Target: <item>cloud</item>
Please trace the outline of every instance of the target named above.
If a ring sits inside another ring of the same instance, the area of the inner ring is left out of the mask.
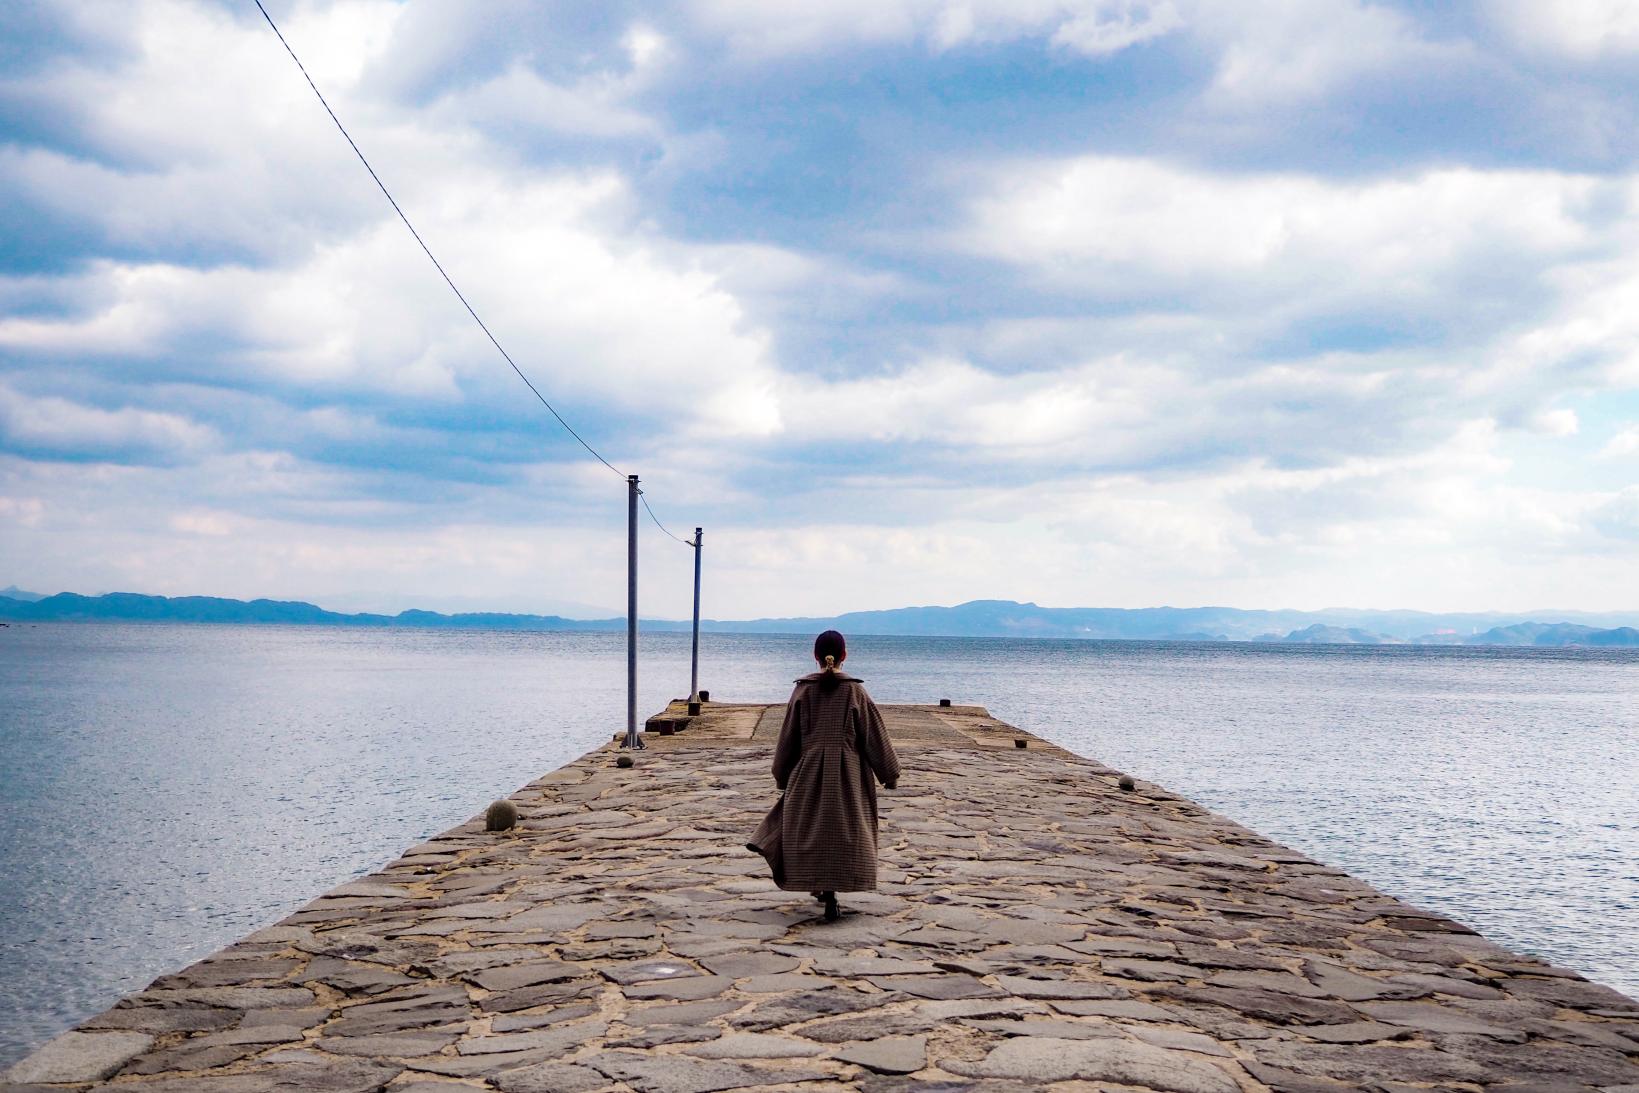
[[[670,417],[728,434],[767,434],[780,426],[765,335],[748,325],[740,308],[701,259],[662,240],[649,240],[623,224],[624,184],[614,175],[526,180],[481,170],[446,177],[443,202],[425,201],[422,231],[442,243],[443,261],[494,329],[543,388],[571,400],[594,401],[644,421]],[[54,357],[143,359],[145,372],[234,387],[333,392],[443,401],[518,402],[516,381],[396,220],[378,219],[355,234],[334,237],[295,266],[187,268],[173,265],[100,262],[78,277],[77,297],[92,302],[76,314],[0,318],[0,348]]]
[[[1611,539],[1626,543],[1639,541],[1639,486],[1630,486],[1620,491],[1596,509],[1591,516],[1592,525],[1601,534]],[[1631,554],[1625,559],[1631,564]]]
[[[1639,424],[1630,424],[1614,435],[1601,450],[1601,455],[1611,458],[1617,458],[1639,454]]]
[[[173,414],[151,412],[127,407],[111,410],[77,404],[58,397],[33,398],[0,384],[0,444],[10,450],[27,452],[37,456],[79,459],[110,459],[140,462],[168,462],[213,449],[221,442],[215,430]]]
[[[381,215],[381,199],[280,45],[256,13],[183,0],[138,0],[117,10],[94,4],[68,8],[80,37],[118,40],[118,48],[58,54],[36,71],[0,78],[0,119],[48,132],[37,146],[0,145],[0,193],[53,220],[95,229],[96,244],[129,255],[197,263],[286,261],[300,256],[317,236],[356,230]],[[540,69],[529,47],[542,28],[513,40],[494,71],[452,74],[429,90],[399,69],[440,71],[450,50],[471,36],[447,18],[379,0],[345,4],[303,4],[280,14],[283,29],[326,98],[400,197],[416,198],[418,181],[438,190],[450,180],[432,165],[516,159],[518,154],[484,143],[494,133],[512,148],[560,135],[654,143],[658,127],[635,103],[671,56],[663,37],[637,26],[600,45],[609,54],[558,81]],[[496,9],[467,10],[465,28],[493,26]],[[437,7],[452,18],[461,15],[454,3]]]
[[[827,48],[847,42],[884,43],[921,42],[936,50],[1041,37],[1057,46],[1089,56],[1103,56],[1170,33],[1184,25],[1174,0],[888,0],[882,3],[845,0],[824,5],[778,6],[743,0],[702,0],[691,7],[694,23],[711,33],[725,36],[739,52],[765,58]]]
[[[313,231],[342,227],[374,213],[376,196],[358,182],[357,168],[312,138],[327,125],[275,39],[216,6],[165,0],[143,0],[117,9],[81,4],[71,10],[80,34],[120,41],[117,51],[59,54],[36,71],[0,80],[0,107],[9,118],[50,130],[36,148],[6,147],[0,171],[12,199],[45,214],[84,226],[94,222],[101,246],[164,257],[191,254],[264,258],[289,254],[307,244]],[[339,110],[371,116],[347,91],[363,59],[382,46],[375,29],[391,17],[392,4],[305,8],[291,29],[316,42],[311,66],[322,87],[328,82]]]
[[[1579,418],[1574,410],[1562,408],[1541,411],[1530,420],[1529,427],[1540,434],[1553,437],[1567,437],[1576,435],[1580,428]]]
[[[1617,252],[1606,259],[1544,270],[1541,279],[1548,291],[1546,313],[1514,339],[1509,352],[1509,379],[1546,367],[1570,368],[1594,387],[1639,388],[1639,242],[1631,218],[1608,227],[1608,236]]]
[[[1281,3],[1202,3],[1194,6],[1190,16],[1198,34],[1217,50],[1218,62],[1208,102],[1219,107],[1279,109],[1293,100],[1308,99],[1346,85],[1365,75],[1430,61],[1445,52],[1426,42],[1410,19],[1387,5],[1343,0],[1291,0]]]
[[[384,606],[403,605],[406,593],[464,598],[479,606],[526,611],[551,599],[560,576],[591,603],[622,604],[625,596],[625,491],[604,472],[597,485],[567,505],[550,494],[524,491],[534,513],[499,504],[500,491],[488,490],[478,504],[450,503],[439,519],[374,519],[392,503],[353,494],[335,471],[267,453],[224,457],[181,467],[39,462],[0,454],[0,564],[37,575],[46,591],[134,590],[169,595],[208,593],[249,598],[266,595],[319,602],[370,593]],[[645,609],[687,615],[691,552],[653,535],[644,536]],[[550,533],[543,533],[542,512],[551,515]]]
[[[1101,425],[1130,428],[1142,422],[1143,408],[1122,406],[1127,394],[1120,379],[1121,362],[1111,362],[1111,366],[1007,376],[991,373],[962,360],[934,359],[916,363],[891,374],[816,385],[794,382],[785,395],[789,404],[802,406],[805,413],[792,415],[794,434],[803,439],[931,442],[950,448],[1037,450],[1061,447],[1069,440],[1087,452],[1090,431]]]
[[[452,89],[434,107],[461,122],[480,120],[485,128],[506,131],[536,129],[548,132],[611,138],[654,136],[658,132],[654,121],[626,104],[628,92],[619,81],[600,76],[568,88],[547,81],[521,61],[477,87]]]
[[[709,34],[724,37],[738,54],[761,60],[830,50],[846,44],[897,46],[920,44],[936,53],[1031,40],[1060,52],[1097,61],[1140,45],[1178,36],[1212,60],[1213,78],[1203,98],[1214,109],[1276,107],[1326,94],[1366,76],[1451,58],[1454,49],[1429,42],[1411,19],[1387,5],[1345,0],[1294,0],[1279,4],[1205,2],[1199,0],[855,0],[798,8],[736,0],[701,0],[690,8],[694,23]]]
[[[1147,5],[1135,4],[1107,5],[1072,15],[1057,27],[1052,36],[1053,44],[1066,47],[1091,57],[1095,57],[1117,53],[1129,47],[1165,35],[1185,25],[1175,4],[1162,2]]]
[[[204,511],[191,511],[174,514],[170,520],[170,527],[183,534],[219,537],[232,534],[237,521],[232,514]]]
[[[512,143],[560,135],[618,141],[662,142],[667,138],[661,122],[644,111],[640,103],[678,58],[668,37],[642,22],[627,25],[622,33],[598,42],[596,51],[563,73],[547,59],[552,47],[536,31],[508,40],[498,71],[475,73],[469,78],[442,86],[429,106],[431,117],[451,128],[473,127]],[[493,13],[481,7],[462,14],[447,11],[423,13],[395,25],[394,55],[407,51],[440,57],[448,64],[461,65],[460,47],[477,26],[494,25]],[[384,63],[369,78],[383,81],[404,80]],[[519,20],[529,27],[538,13],[526,8]],[[423,55],[421,66],[437,63]],[[459,31],[450,22],[465,24]]]
[[[39,498],[27,498],[0,496],[0,518],[26,528],[38,526],[46,511],[45,503]]]
[[[966,218],[945,239],[951,247],[1013,267],[1054,299],[1131,319],[1087,327],[1086,336],[1121,338],[1129,350],[1195,360],[1184,368],[1221,379],[1235,373],[1278,375],[1281,362],[1302,373],[1374,382],[1385,411],[1409,420],[1442,403],[1448,413],[1489,413],[1508,425],[1566,435],[1575,425],[1574,412],[1550,405],[1556,393],[1633,382],[1639,375],[1639,265],[1639,181],[1556,171],[1441,168],[1344,182],[1284,172],[1212,172],[1134,157],[1090,156],[999,165],[968,197]],[[1290,385],[1268,387],[1266,405],[1286,405]],[[1322,396],[1323,408],[1359,405]]]
[[[1207,172],[1136,157],[1086,156],[1063,160],[1009,163],[995,170],[988,185],[974,198],[962,241],[974,251],[1024,267],[1046,280],[1111,291],[1153,292],[1160,285],[1268,298],[1388,295],[1406,300],[1439,295],[1465,274],[1496,276],[1491,264],[1502,254],[1540,262],[1604,249],[1596,200],[1607,193],[1622,201],[1621,188],[1595,178],[1547,171],[1440,169],[1347,182],[1285,172]]]
[[[1531,0],[1491,0],[1489,6],[1493,18],[1526,51],[1556,53],[1572,59],[1587,60],[1607,56],[1623,56],[1639,52],[1639,9],[1625,0],[1556,0],[1552,3],[1538,3]]]
[[[855,498],[854,515],[718,534],[712,560],[738,574],[736,595],[825,612],[863,604],[941,602],[941,579],[996,595],[1059,605],[1096,603],[1127,606],[1213,602],[1320,607],[1344,602],[1527,609],[1575,595],[1584,603],[1610,606],[1608,590],[1628,565],[1588,521],[1610,498],[1591,491],[1542,491],[1512,484],[1495,425],[1475,420],[1427,450],[1349,459],[1308,469],[1284,468],[1253,455],[1193,473],[1166,475],[1145,470],[1071,475],[1021,484],[974,480],[959,488],[906,476],[895,489],[880,481],[872,487],[914,518],[861,521],[858,502],[871,493],[854,483],[831,483],[836,492]],[[813,586],[779,593],[788,572],[814,573]],[[1581,560],[1575,573],[1554,564],[1572,553]]]
[[[1495,21],[1347,0],[1209,5],[1192,0],[893,0],[788,8],[730,0],[548,9],[509,0],[431,5],[308,0],[273,9],[318,82],[477,311],[555,406],[621,467],[640,472],[661,517],[683,534],[703,523],[720,574],[713,613],[757,615],[999,595],[1050,602],[1416,603],[1432,607],[1600,599],[1630,539],[1608,402],[1639,387],[1639,187],[1625,150],[1638,97],[1611,75],[1623,32],[1607,18],[1576,81],[1560,78],[1576,54],[1496,42]],[[620,603],[625,486],[573,444],[516,379],[397,222],[254,10],[175,0],[42,7],[53,28],[0,83],[0,193],[11,230],[0,260],[0,563],[21,585],[391,599],[437,586],[463,602],[527,608],[520,594]],[[645,528],[646,561],[687,589],[686,552]]]

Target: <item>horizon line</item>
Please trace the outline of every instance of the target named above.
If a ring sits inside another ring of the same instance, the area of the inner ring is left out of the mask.
[[[891,607],[859,608],[826,614],[759,615],[738,618],[701,616],[701,623],[741,624],[763,622],[825,621],[849,616],[905,611],[953,610],[978,604],[997,604],[1032,608],[1044,611],[1231,611],[1249,613],[1321,615],[1330,613],[1419,615],[1426,616],[1519,616],[1549,614],[1590,615],[1639,615],[1639,607],[1591,609],[1585,608],[1543,607],[1515,610],[1496,608],[1447,610],[1406,607],[1379,608],[1335,605],[1319,608],[1284,607],[1242,607],[1219,603],[1206,603],[1184,606],[1158,604],[1136,607],[1093,605],[1046,606],[1034,601],[981,596],[950,604],[905,604]],[[89,594],[64,590],[52,593],[36,593],[13,583],[0,591],[0,598],[31,602],[6,595],[9,591],[43,599],[65,594],[96,600],[111,596],[138,596],[162,600],[205,599],[248,604],[257,602],[298,604],[341,616],[396,618],[414,611],[452,619],[477,614],[560,619],[569,622],[605,622],[625,620],[625,613],[614,609],[599,615],[565,615],[557,612],[495,608],[446,610],[410,606],[395,611],[371,610],[335,610],[312,600],[260,595],[249,599],[211,593],[170,594],[117,590]],[[646,621],[689,625],[693,619],[653,616]]]

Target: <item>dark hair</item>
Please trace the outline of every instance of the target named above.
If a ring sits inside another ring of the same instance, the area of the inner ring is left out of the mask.
[[[817,636],[814,645],[814,658],[822,664],[824,672],[829,675],[835,673],[837,667],[846,655],[846,643],[843,635],[835,630],[828,630]]]

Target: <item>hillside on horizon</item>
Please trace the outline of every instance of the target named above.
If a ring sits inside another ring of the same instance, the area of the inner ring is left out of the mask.
[[[1639,646],[1639,612],[1432,613],[1407,610],[1328,609],[1319,611],[1242,609],[1225,607],[1051,608],[1005,600],[977,600],[953,606],[927,606],[851,612],[829,617],[773,617],[744,620],[702,619],[702,631],[720,633],[809,633],[833,627],[854,635],[976,637],[1102,640],[1241,641],[1323,644],[1533,645]],[[243,600],[208,596],[170,597],[118,592],[97,596],[63,593],[26,599],[0,592],[0,619],[16,622],[117,622],[315,625],[355,627],[442,629],[461,628],[530,631],[615,630],[625,627],[625,618],[572,619],[559,616],[496,612],[442,613],[411,609],[395,615],[333,612],[303,601]],[[644,619],[645,629],[664,632],[689,629],[688,620]]]

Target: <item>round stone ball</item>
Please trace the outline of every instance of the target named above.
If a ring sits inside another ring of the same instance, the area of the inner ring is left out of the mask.
[[[634,766],[634,760],[632,756],[628,754],[622,754],[617,757],[616,762],[617,767],[624,768],[630,768]]]
[[[486,814],[486,831],[504,831],[513,828],[518,820],[518,808],[512,801],[503,799],[494,801],[488,808]]]
[[[1121,789],[1129,791],[1135,789],[1135,781],[1130,775],[1124,774],[1120,776],[1118,783]]]

